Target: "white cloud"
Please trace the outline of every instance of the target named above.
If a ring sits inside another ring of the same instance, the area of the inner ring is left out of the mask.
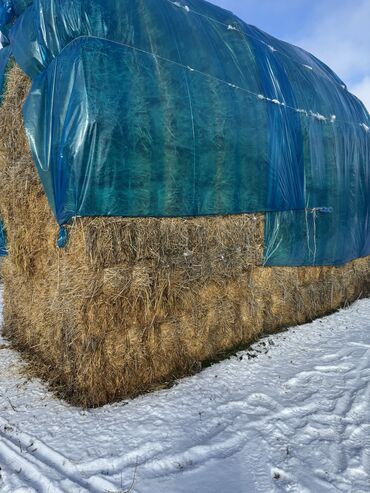
[[[370,111],[370,74],[369,76],[365,76],[363,80],[361,82],[349,86],[349,90],[359,98],[366,106],[369,111]]]
[[[355,2],[338,2],[335,9],[330,9],[318,8],[316,11],[316,20],[309,33],[307,33],[298,41],[300,45],[312,52],[328,63],[345,78],[352,77],[358,73],[363,73],[365,70],[370,72],[370,58],[369,54],[370,34],[369,24],[370,16],[370,2],[366,0]]]
[[[316,9],[315,22],[310,32],[295,40],[297,44],[312,53],[330,66],[366,104],[370,108],[370,56],[369,52],[370,38],[369,22],[370,18],[370,0],[365,0],[336,2],[335,8],[328,8],[328,4],[322,2]]]

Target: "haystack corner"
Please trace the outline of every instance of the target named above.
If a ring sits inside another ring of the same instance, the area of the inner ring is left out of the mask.
[[[30,369],[45,378],[62,397],[84,406],[97,406],[167,385],[265,334],[314,319],[370,293],[370,184],[367,179],[370,163],[370,117],[364,106],[350,94],[335,74],[309,54],[266,35],[223,10],[201,1],[186,3],[157,0],[144,6],[136,0],[96,0],[91,11],[79,0],[62,9],[55,0],[14,1],[1,27],[5,46],[0,52],[4,83],[0,115],[0,215],[4,292],[4,333],[30,362]],[[181,42],[191,32],[194,45],[190,49]],[[42,36],[30,42],[42,26],[49,26]]]

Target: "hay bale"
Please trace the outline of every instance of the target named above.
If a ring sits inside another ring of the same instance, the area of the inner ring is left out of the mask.
[[[55,245],[58,229],[35,170],[24,133],[21,109],[30,82],[15,65],[9,72],[5,100],[0,112],[0,214],[6,224],[10,253],[4,263],[4,332],[32,363],[30,369],[43,377],[66,399],[84,406],[96,406],[146,391],[198,370],[203,362],[220,358],[233,349],[245,346],[262,334],[290,325],[302,323],[333,311],[344,304],[369,293],[370,279],[370,259],[362,259],[342,267],[290,268],[262,268],[264,223],[263,215],[174,219],[79,218],[69,226],[70,242],[66,250],[58,250]]]

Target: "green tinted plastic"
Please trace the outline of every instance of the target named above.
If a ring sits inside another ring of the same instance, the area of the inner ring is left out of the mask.
[[[4,226],[2,221],[0,219],[0,257],[6,256],[7,254],[7,247],[6,236]]]
[[[305,51],[276,39],[245,23],[230,13],[201,0],[174,2],[167,0],[36,0],[17,20],[11,31],[11,46],[16,60],[34,80],[24,111],[26,127],[36,165],[58,222],[63,225],[76,216],[189,216],[251,212],[267,212],[266,233],[266,265],[295,265],[336,264],[370,253],[368,199],[370,192],[369,171],[370,117],[362,103],[347,91],[346,86],[327,66]]]

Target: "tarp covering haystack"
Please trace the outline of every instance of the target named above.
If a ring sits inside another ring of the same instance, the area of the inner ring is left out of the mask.
[[[0,61],[3,90],[0,111],[0,255],[8,252],[3,268],[5,291],[4,332],[31,362],[31,369],[48,380],[62,396],[81,405],[93,406],[141,393],[193,372],[264,333],[312,319],[370,292],[370,116],[363,105],[328,67],[307,52],[269,36],[226,11],[201,0],[174,2],[169,0],[1,1],[0,16],[3,44]]]

